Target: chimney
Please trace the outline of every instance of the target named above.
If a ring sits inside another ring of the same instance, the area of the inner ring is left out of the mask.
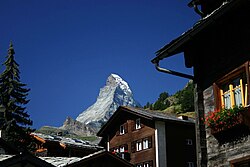
[[[188,120],[188,116],[181,115],[183,116],[179,116],[178,118],[184,120]]]

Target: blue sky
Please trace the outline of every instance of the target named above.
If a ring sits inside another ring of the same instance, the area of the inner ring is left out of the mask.
[[[100,88],[104,86],[107,78],[112,73],[117,74],[127,81],[134,94],[135,99],[143,106],[148,102],[154,102],[163,91],[173,94],[185,86],[188,80],[156,71],[151,61],[155,56],[156,51],[191,27],[200,17],[187,5],[189,1],[163,0],[68,0],[19,0],[5,1],[1,0],[0,5],[0,63],[4,63],[10,41],[12,41],[16,52],[15,57],[20,66],[21,82],[25,83],[31,90],[28,97],[30,101],[27,106],[27,111],[33,121],[33,128],[39,128],[44,125],[61,126],[68,115],[74,119],[84,110],[95,102]],[[162,66],[185,73],[192,74],[192,69],[185,69],[183,55],[181,54],[161,62]],[[3,72],[3,65],[0,69]]]

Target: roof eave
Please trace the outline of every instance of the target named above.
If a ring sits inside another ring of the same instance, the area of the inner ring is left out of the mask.
[[[112,124],[112,122],[117,116],[118,114],[119,116],[119,112],[122,112],[119,110],[124,110],[129,113],[134,114],[147,119],[153,120],[153,117],[151,117],[141,114],[138,113],[133,111],[127,107],[123,106],[119,106],[117,110],[111,117],[106,124],[104,124],[102,128],[97,132],[97,136],[101,137],[105,137],[103,136],[106,132],[108,128],[109,129],[108,127]]]
[[[184,51],[184,50],[183,46],[187,43],[191,41],[190,40],[202,30],[206,27],[212,23],[216,21],[217,17],[218,18],[233,7],[233,6],[239,2],[241,1],[239,0],[234,0],[236,1],[231,1],[224,4],[209,15],[204,18],[196,23],[196,25],[187,31],[182,34],[182,35],[178,37],[174,40],[156,52],[156,57],[150,61],[154,64],[158,63],[159,61],[163,59],[174,55],[180,53]]]

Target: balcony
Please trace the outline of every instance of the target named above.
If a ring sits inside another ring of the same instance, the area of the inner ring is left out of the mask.
[[[119,157],[128,161],[130,161],[131,157],[130,159],[130,154],[126,149],[125,152],[113,152],[111,153]]]

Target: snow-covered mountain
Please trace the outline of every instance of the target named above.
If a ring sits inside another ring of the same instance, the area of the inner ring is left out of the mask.
[[[111,74],[107,79],[106,84],[102,89],[101,87],[99,94],[95,103],[89,107],[78,116],[75,120],[68,117],[60,129],[66,130],[70,133],[80,135],[87,136],[96,134],[103,124],[105,124],[107,121],[117,109],[120,106],[131,106],[136,107],[136,106],[140,107],[141,105],[133,98],[133,94],[127,82],[122,79],[121,77],[116,74]]]
[[[96,102],[80,114],[76,119],[78,121],[85,124],[97,129],[101,127],[112,115],[120,105],[127,106],[134,106],[132,107],[140,106],[140,104],[133,98],[133,94],[127,82],[122,79],[121,77],[116,74],[112,74],[107,78],[106,85],[102,88],[100,90],[99,95],[97,98]]]

